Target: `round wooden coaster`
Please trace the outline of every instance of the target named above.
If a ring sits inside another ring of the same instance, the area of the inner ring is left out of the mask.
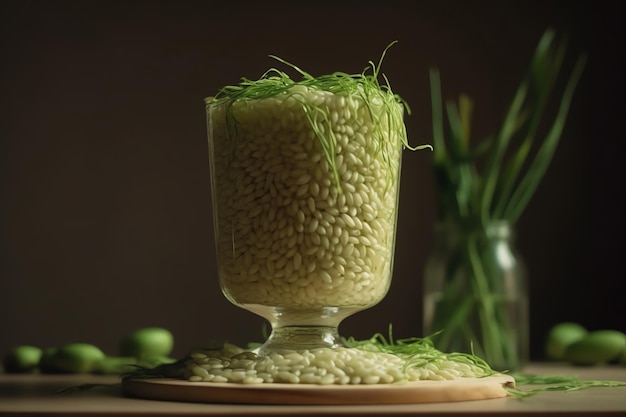
[[[446,402],[500,398],[507,395],[504,386],[515,387],[515,380],[509,375],[495,375],[481,378],[463,378],[455,380],[435,381],[420,381],[390,384],[358,385],[329,385],[273,383],[253,384],[195,382],[173,379],[125,379],[122,384],[123,392],[129,396],[157,400],[210,403],[253,404],[298,404],[302,405],[359,404],[398,404]]]

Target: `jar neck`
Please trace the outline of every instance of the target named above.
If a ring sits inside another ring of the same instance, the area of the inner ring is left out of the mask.
[[[437,238],[456,240],[469,237],[479,237],[492,239],[513,240],[515,236],[515,229],[513,223],[507,220],[493,220],[485,224],[479,223],[459,222],[452,220],[436,221],[434,228]]]

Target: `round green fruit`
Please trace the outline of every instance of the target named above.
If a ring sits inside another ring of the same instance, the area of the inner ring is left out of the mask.
[[[548,333],[546,345],[546,354],[549,360],[563,360],[564,358],[565,352],[568,346],[584,338],[589,333],[582,325],[572,322],[562,322],[552,327]]]
[[[564,359],[574,364],[583,365],[590,365],[608,362],[619,358],[626,348],[626,335],[620,331],[614,330],[598,330],[589,333],[582,339],[568,346],[564,355]]]
[[[171,332],[165,328],[157,327],[145,327],[137,330],[127,337],[122,340],[120,344],[120,356],[129,356],[144,360],[153,358],[166,357],[171,354],[174,344],[174,338]]]
[[[5,372],[10,373],[28,373],[37,370],[39,362],[42,356],[43,351],[39,347],[28,345],[21,345],[13,348],[6,354],[3,360],[3,367]]]
[[[94,372],[100,362],[105,358],[105,354],[97,347],[91,344],[85,343],[71,343],[50,351],[44,355],[45,360],[41,366],[43,372],[50,373],[89,373]]]

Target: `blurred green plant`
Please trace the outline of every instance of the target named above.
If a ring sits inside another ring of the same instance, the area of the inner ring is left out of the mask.
[[[430,69],[430,82],[433,118],[434,170],[440,219],[475,225],[487,225],[493,220],[516,221],[524,210],[549,166],[558,144],[564,127],[574,93],[585,64],[586,56],[582,54],[576,63],[561,97],[559,107],[544,136],[538,136],[545,114],[545,110],[561,69],[567,46],[567,40],[557,41],[554,30],[549,29],[541,37],[528,70],[518,88],[501,124],[495,133],[477,142],[474,146],[470,146],[470,132],[473,103],[467,95],[461,94],[457,103],[450,101],[445,103],[448,125],[445,133],[440,77],[438,69]],[[533,155],[533,144],[541,142],[537,150]]]
[[[501,123],[493,134],[478,141],[470,142],[471,119],[473,108],[472,99],[463,94],[455,101],[443,102],[439,71],[433,68],[430,72],[433,132],[433,164],[438,215],[437,223],[454,233],[452,248],[447,259],[439,253],[438,266],[427,266],[424,278],[425,305],[434,306],[434,314],[425,314],[425,330],[440,332],[432,339],[439,350],[449,351],[463,344],[470,344],[473,351],[497,369],[520,370],[528,350],[518,345],[529,342],[525,333],[526,294],[515,294],[526,291],[524,284],[503,284],[504,279],[511,281],[513,272],[504,270],[498,263],[497,245],[488,231],[498,224],[513,227],[532,197],[550,164],[562,134],[573,97],[586,62],[585,54],[579,56],[567,80],[553,117],[548,117],[548,108],[566,55],[567,39],[558,39],[554,30],[548,29],[543,34],[534,52],[530,65],[517,89]]]

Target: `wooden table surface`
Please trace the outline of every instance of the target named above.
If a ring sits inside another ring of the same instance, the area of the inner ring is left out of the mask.
[[[119,379],[114,376],[68,375],[22,375],[0,374],[0,416],[122,416],[231,416],[320,416],[398,416],[434,414],[438,417],[470,415],[486,415],[491,417],[505,415],[523,416],[554,415],[594,416],[619,415],[626,416],[626,386],[590,388],[571,392],[556,391],[542,392],[525,399],[510,397],[485,400],[441,403],[377,405],[263,405],[217,404],[159,401],[125,397],[122,393]],[[532,364],[523,372],[531,374],[575,376],[583,380],[606,380],[626,382],[626,366],[616,365],[589,367],[577,367],[549,364]],[[101,383],[110,385],[67,394],[57,394],[59,389],[80,385],[86,383]],[[532,387],[525,385],[518,388],[526,389]]]

